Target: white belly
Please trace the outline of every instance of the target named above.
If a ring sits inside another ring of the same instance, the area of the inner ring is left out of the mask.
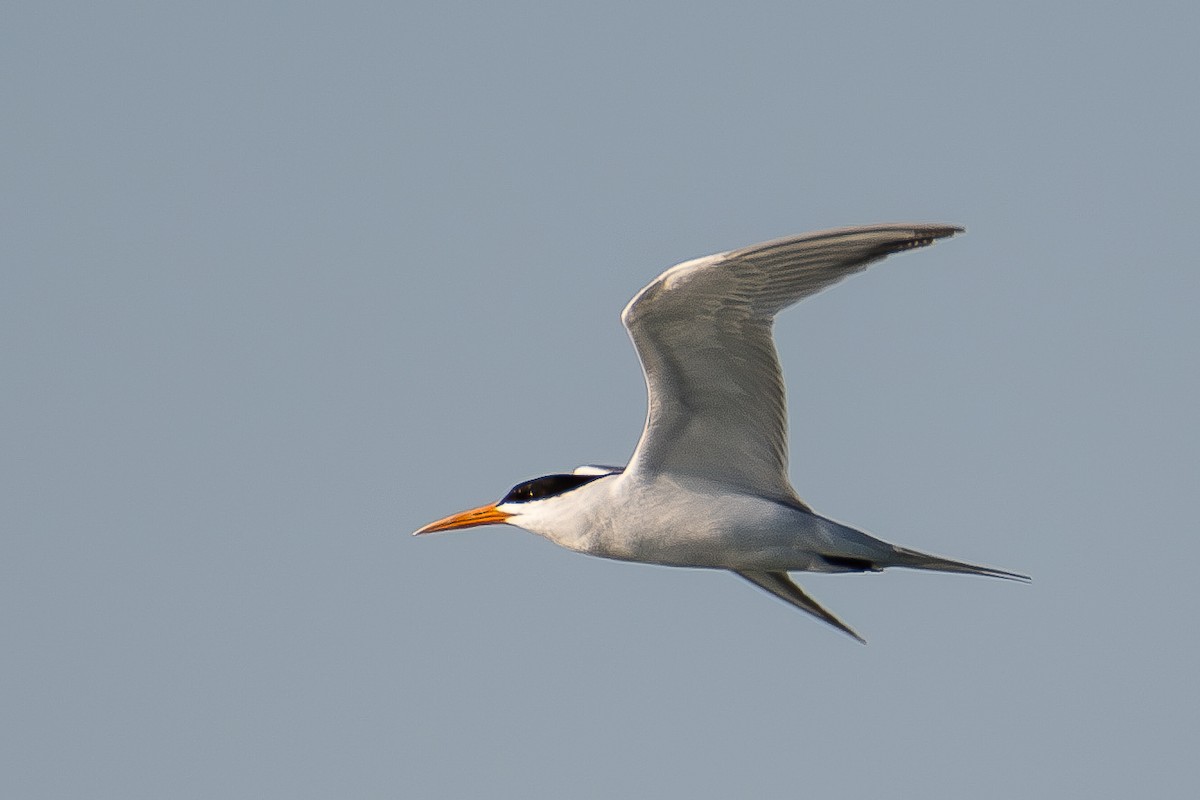
[[[578,522],[566,530],[533,530],[564,546],[590,554],[615,559],[678,566],[758,570],[835,571],[820,554],[854,555],[870,560],[887,544],[840,524],[787,504],[704,486],[691,485],[660,476],[649,482],[636,482],[623,475],[598,481],[563,497],[579,505]]]

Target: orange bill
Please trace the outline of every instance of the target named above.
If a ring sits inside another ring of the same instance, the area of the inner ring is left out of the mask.
[[[414,535],[492,524],[504,523],[511,515],[497,509],[495,503],[461,512],[431,523],[415,531]]]

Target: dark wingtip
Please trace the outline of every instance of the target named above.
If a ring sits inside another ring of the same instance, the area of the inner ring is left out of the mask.
[[[888,243],[883,247],[883,251],[888,254],[924,247],[930,245],[939,239],[949,237],[966,230],[962,226],[940,225],[930,225],[926,226],[914,226],[908,236]]]
[[[916,233],[928,235],[935,239],[948,237],[965,232],[965,226],[942,224],[940,225],[919,226]]]

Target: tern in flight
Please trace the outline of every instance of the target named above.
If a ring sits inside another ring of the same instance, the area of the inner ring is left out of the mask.
[[[896,546],[815,513],[795,492],[788,479],[785,390],[771,331],[776,313],[891,254],[920,247],[962,231],[956,226],[929,224],[881,224],[810,233],[687,261],[668,269],[637,294],[621,315],[641,361],[648,390],[648,413],[643,433],[626,468],[583,466],[567,474],[551,474],[515,485],[501,500],[427,524],[417,534],[503,523],[523,528],[572,550],[607,558],[664,565],[727,570],[860,640],[864,640],[792,581],[788,572],[863,572],[898,567],[1028,580],[1028,576],[947,559]]]

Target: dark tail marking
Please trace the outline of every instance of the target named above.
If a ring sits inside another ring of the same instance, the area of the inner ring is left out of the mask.
[[[849,571],[857,571],[862,572],[871,571],[875,572],[882,571],[882,568],[867,559],[858,558],[843,556],[820,555],[820,558],[828,564]]]

